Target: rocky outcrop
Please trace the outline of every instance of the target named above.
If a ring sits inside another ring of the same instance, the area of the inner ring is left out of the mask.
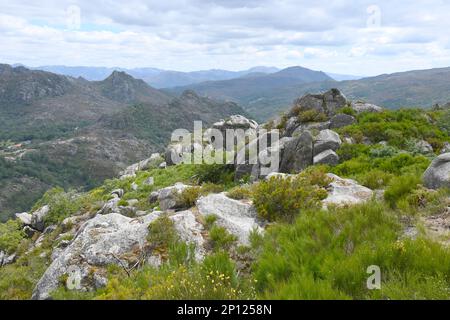
[[[175,228],[181,241],[195,246],[195,259],[200,260],[204,258],[205,254],[205,248],[204,250],[205,241],[203,235],[204,230],[203,225],[198,222],[195,215],[190,209],[186,211],[181,211],[169,217],[174,223]]]
[[[150,156],[150,158],[143,160],[137,163],[133,164],[128,167],[123,171],[120,174],[120,178],[123,179],[129,178],[136,177],[136,173],[139,171],[146,170],[152,167],[153,166],[157,167],[163,160],[161,155],[159,153],[155,153]]]
[[[32,224],[31,223],[32,215],[28,213],[24,212],[25,213],[16,213],[15,215],[17,219],[21,221],[24,225],[28,226]]]
[[[430,154],[434,152],[433,148],[431,145],[431,144],[424,140],[417,140],[414,145],[414,149],[418,152],[422,154]]]
[[[309,166],[313,163],[313,137],[309,131],[305,131],[298,136],[286,143],[281,159],[280,168],[280,172],[287,173],[298,172],[304,169]]]
[[[450,153],[445,153],[435,158],[429,167],[425,172],[423,176],[423,181],[426,188],[433,189],[446,188],[450,188]]]
[[[335,129],[345,127],[353,124],[356,122],[356,118],[350,115],[344,114],[340,114],[333,116],[330,120],[330,124],[329,129]]]
[[[30,224],[32,228],[41,232],[44,231],[45,225],[45,218],[48,214],[50,210],[50,206],[46,205],[31,214],[31,224]]]
[[[357,113],[370,112],[382,112],[383,110],[383,108],[373,104],[367,103],[360,101],[356,101],[358,102],[353,102],[351,105],[352,109],[356,111]]]
[[[323,122],[319,122],[305,123],[299,126],[293,131],[292,136],[295,137],[306,131],[311,131],[309,132],[317,131],[321,131],[327,129],[329,129],[330,125],[330,121],[327,121]]]
[[[181,209],[178,197],[185,189],[190,188],[190,186],[185,185],[182,183],[176,183],[175,185],[170,187],[164,188],[158,191],[153,192],[150,196],[149,202],[154,202],[158,200],[160,209],[163,211],[177,209]]]
[[[220,194],[212,194],[200,198],[197,202],[198,211],[203,216],[213,215],[217,216],[217,224],[227,229],[231,234],[235,235],[241,244],[249,244],[249,235],[252,230],[262,230],[261,223],[257,221],[257,215],[256,210],[252,204],[228,198],[224,193]]]
[[[344,179],[337,176],[333,174],[328,174],[328,177],[332,179],[332,181],[328,188],[328,197],[322,201],[325,208],[331,205],[341,206],[358,204],[366,202],[372,199],[374,194],[372,190],[363,186],[359,185],[356,181],[349,179]]]
[[[53,261],[37,284],[33,292],[32,299],[48,299],[51,292],[59,286],[61,277],[73,270],[73,275],[77,277],[80,281],[78,289],[83,290],[91,289],[96,286],[92,283],[92,276],[102,277],[100,270],[110,264],[119,264],[127,267],[138,259],[143,250],[148,232],[148,225],[153,221],[159,217],[154,213],[138,219],[131,219],[116,213],[112,213],[107,215],[98,215],[94,218],[88,221],[83,225],[70,245],[58,254],[57,258]]]
[[[337,165],[339,162],[339,156],[332,150],[327,150],[323,152],[322,152],[314,157],[313,160],[314,165],[318,165],[322,164],[329,165]]]
[[[328,130],[323,130],[315,137],[314,148],[314,154],[315,156],[327,150],[330,150],[335,151],[340,148],[342,142],[338,134],[335,132],[331,130],[327,129]]]
[[[319,113],[322,113],[328,116],[333,116],[336,112],[338,110],[346,106],[348,102],[345,96],[337,89],[332,89],[322,94],[308,94],[295,101],[295,107],[300,110],[303,111],[313,110]]]
[[[252,120],[250,120],[245,117],[241,115],[233,115],[228,118],[229,119],[223,120],[222,120],[213,124],[212,128],[217,129],[223,132],[227,129],[242,129],[246,130],[251,129],[256,130],[258,127],[258,123]]]
[[[13,254],[9,255],[5,252],[4,251],[0,251],[0,267],[2,267],[6,265],[10,264],[14,262],[16,258],[16,254]]]

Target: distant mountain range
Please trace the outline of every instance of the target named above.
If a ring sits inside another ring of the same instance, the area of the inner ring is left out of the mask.
[[[136,78],[144,80],[150,85],[156,88],[170,88],[195,84],[208,81],[216,81],[229,80],[244,77],[252,77],[260,75],[265,75],[278,72],[280,69],[273,67],[260,66],[241,71],[231,71],[216,69],[199,71],[185,72],[166,70],[155,68],[138,68],[130,69],[115,67],[116,68],[96,67],[74,66],[42,66],[31,69],[46,71],[62,75],[65,75],[77,78],[80,77],[90,81],[100,81],[106,79],[113,71],[123,71]],[[326,74],[337,81],[346,80],[354,80],[362,78],[361,76],[346,75],[331,73]]]
[[[169,88],[179,86],[183,86],[208,81],[216,81],[233,79],[256,73],[273,73],[280,70],[273,67],[267,67],[261,66],[242,71],[230,71],[217,69],[200,71],[184,72],[158,69],[156,68],[137,68],[133,69],[117,68],[93,67],[80,67],[58,66],[42,66],[32,69],[51,72],[56,74],[65,75],[77,78],[81,77],[87,80],[94,81],[99,81],[103,80],[115,71],[123,71],[136,78],[144,80],[150,85],[156,88]]]
[[[302,68],[289,68],[273,74],[243,79],[238,79],[223,81],[207,82],[171,89],[167,92],[179,93],[186,89],[197,91],[200,95],[237,102],[248,112],[259,121],[265,121],[277,115],[291,106],[294,99],[306,93],[316,93],[333,88],[338,88],[352,100],[363,100],[393,109],[404,107],[420,107],[427,108],[437,103],[444,104],[450,101],[450,68],[445,68],[404,72],[364,78],[356,80],[336,81],[323,73]]]
[[[269,118],[274,115],[274,109],[276,112],[276,105],[273,107],[265,104],[264,97],[271,97],[276,100],[279,96],[279,92],[287,87],[294,86],[299,86],[305,83],[335,81],[329,76],[323,72],[300,67],[292,67],[270,74],[263,74],[235,79],[219,81],[212,81],[181,87],[173,88],[167,91],[178,94],[187,89],[195,91],[202,95],[228,101],[234,101],[246,108],[248,112],[259,120],[264,120]],[[290,99],[289,103],[284,106],[289,107],[293,99]]]
[[[123,72],[115,71],[103,81],[91,81],[18,67],[14,68],[8,65],[0,65],[0,217],[26,209],[51,186],[59,185],[66,188],[91,187],[116,174],[126,166],[149,156],[152,152],[161,151],[168,141],[173,130],[180,128],[192,129],[194,120],[201,120],[207,125],[234,114],[247,114],[237,104],[230,102],[222,102],[200,97],[190,90],[177,97],[151,87],[142,80],[138,80]]]

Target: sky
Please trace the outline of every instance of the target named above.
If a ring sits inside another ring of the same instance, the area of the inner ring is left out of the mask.
[[[450,1],[446,0],[357,0],[317,0],[313,1],[291,0],[157,0],[130,0],[124,1],[96,0],[63,1],[59,0],[0,0],[0,63],[20,63],[33,67],[46,65],[93,66],[132,68],[148,67],[184,71],[215,69],[242,70],[261,65],[281,68],[298,65],[317,70],[336,73],[366,76],[410,70],[450,66]]]

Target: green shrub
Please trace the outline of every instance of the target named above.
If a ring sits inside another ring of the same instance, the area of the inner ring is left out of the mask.
[[[162,215],[150,224],[148,228],[149,232],[147,237],[147,241],[158,249],[162,251],[167,251],[170,246],[178,242],[179,238],[178,234],[173,221],[166,215]]]
[[[32,292],[40,278],[41,278],[48,266],[47,258],[39,256],[43,252],[40,250],[34,250],[34,251],[26,255],[19,257],[16,263],[4,266],[0,268],[0,300],[26,300],[31,299]]]
[[[309,110],[303,111],[299,113],[298,118],[301,123],[316,122],[323,122],[328,120],[328,118],[326,114],[313,109]]]
[[[204,216],[203,220],[204,225],[207,230],[210,230],[217,220],[217,216],[213,214],[208,215]]]
[[[420,178],[416,176],[410,175],[402,176],[396,178],[391,180],[391,181],[386,189],[384,194],[384,198],[389,205],[393,208],[397,205],[398,201],[404,198],[408,195],[414,190],[415,190],[420,182]]]
[[[349,106],[346,106],[338,110],[338,113],[344,114],[352,116],[356,116],[357,114],[357,113],[353,108]]]
[[[269,221],[292,221],[299,213],[301,209],[312,208],[320,206],[320,200],[326,198],[327,194],[326,190],[316,185],[311,185],[306,177],[298,176],[291,178],[273,177],[267,181],[263,181],[256,185],[253,194],[254,204],[260,217]]]
[[[61,188],[53,188],[45,193],[45,194],[36,204],[33,209],[33,211],[45,205],[49,205],[49,212],[44,219],[46,225],[51,225],[60,223],[66,218],[78,213],[83,213],[91,211],[95,208],[97,201],[101,200],[101,193],[79,193],[73,190],[66,192]]]
[[[242,186],[237,186],[233,188],[227,192],[227,196],[230,198],[237,200],[249,199],[251,197],[252,193],[250,186],[246,185]]]
[[[351,159],[356,158],[360,156],[368,154],[370,147],[366,145],[362,144],[351,144],[345,143],[341,145],[341,147],[337,150],[337,154],[339,155],[341,162],[350,160]]]
[[[9,220],[5,223],[0,224],[0,251],[5,251],[7,254],[11,254],[15,252],[24,238],[25,238],[25,234],[22,230],[22,224],[17,220]]]
[[[224,184],[224,185],[233,183],[234,179],[234,165],[212,164],[211,165],[205,164],[197,165],[195,170],[197,179],[198,179],[199,183],[205,183],[207,182],[217,184]]]
[[[209,231],[209,238],[211,243],[214,250],[226,250],[230,248],[233,243],[237,240],[236,236],[233,235],[228,232],[225,228],[215,225],[213,225]]]
[[[378,189],[380,189],[386,186],[394,177],[394,175],[378,169],[375,169],[361,175],[358,179],[362,184],[363,185],[373,190]]]
[[[201,194],[201,188],[199,187],[188,187],[178,194],[176,198],[177,207],[180,208],[190,208],[194,206],[195,206],[196,202],[200,196]]]

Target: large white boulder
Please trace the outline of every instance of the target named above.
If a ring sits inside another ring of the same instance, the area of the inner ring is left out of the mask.
[[[41,232],[44,230],[45,226],[45,218],[48,214],[50,210],[50,206],[46,205],[31,214],[31,226],[36,230],[37,230]]]
[[[21,221],[24,225],[28,226],[32,224],[31,223],[32,215],[28,213],[24,212],[22,213],[16,213],[15,215],[17,219]]]
[[[333,180],[329,186],[329,193],[327,198],[323,200],[323,204],[325,208],[331,205],[341,206],[358,204],[366,202],[371,200],[374,194],[372,190],[366,187],[359,185],[356,181],[349,179],[343,179],[336,175],[332,174],[328,174],[328,177]]]
[[[191,244],[195,245],[195,256],[196,260],[200,260],[204,258],[205,254],[204,246],[205,242],[203,235],[204,229],[202,224],[197,221],[196,217],[192,211],[188,210],[179,212],[169,217],[173,222],[181,241]]]
[[[342,142],[338,134],[332,130],[326,129],[327,130],[323,130],[315,137],[314,142],[314,156],[315,156],[327,150],[331,150],[335,151],[340,148]]]
[[[250,232],[255,229],[259,231],[263,231],[261,225],[257,218],[256,210],[252,204],[228,198],[223,192],[219,194],[211,194],[200,198],[197,202],[198,211],[203,216],[213,215],[217,216],[217,224],[223,227],[238,238],[239,243],[248,245]]]
[[[425,172],[423,176],[424,185],[429,189],[450,188],[450,153],[442,154],[435,158],[429,167]]]
[[[179,203],[178,198],[181,193],[188,188],[191,187],[182,183],[176,183],[176,185],[165,188],[159,190],[152,193],[150,197],[151,202],[153,202],[152,200],[159,200],[159,206],[162,211],[170,210],[179,208]]]
[[[124,256],[130,253],[139,254],[143,249],[148,232],[148,225],[153,221],[159,217],[155,214],[150,214],[144,217],[132,219],[116,213],[112,213],[107,215],[97,215],[92,219],[87,221],[79,230],[71,244],[58,254],[56,258],[47,269],[37,284],[33,292],[32,299],[48,299],[51,292],[59,286],[61,276],[67,274],[69,270],[76,270],[77,276],[81,280],[79,289],[83,290],[90,289],[91,284],[85,283],[89,275],[98,268],[103,268],[110,264],[119,264],[127,267],[130,261]]]

